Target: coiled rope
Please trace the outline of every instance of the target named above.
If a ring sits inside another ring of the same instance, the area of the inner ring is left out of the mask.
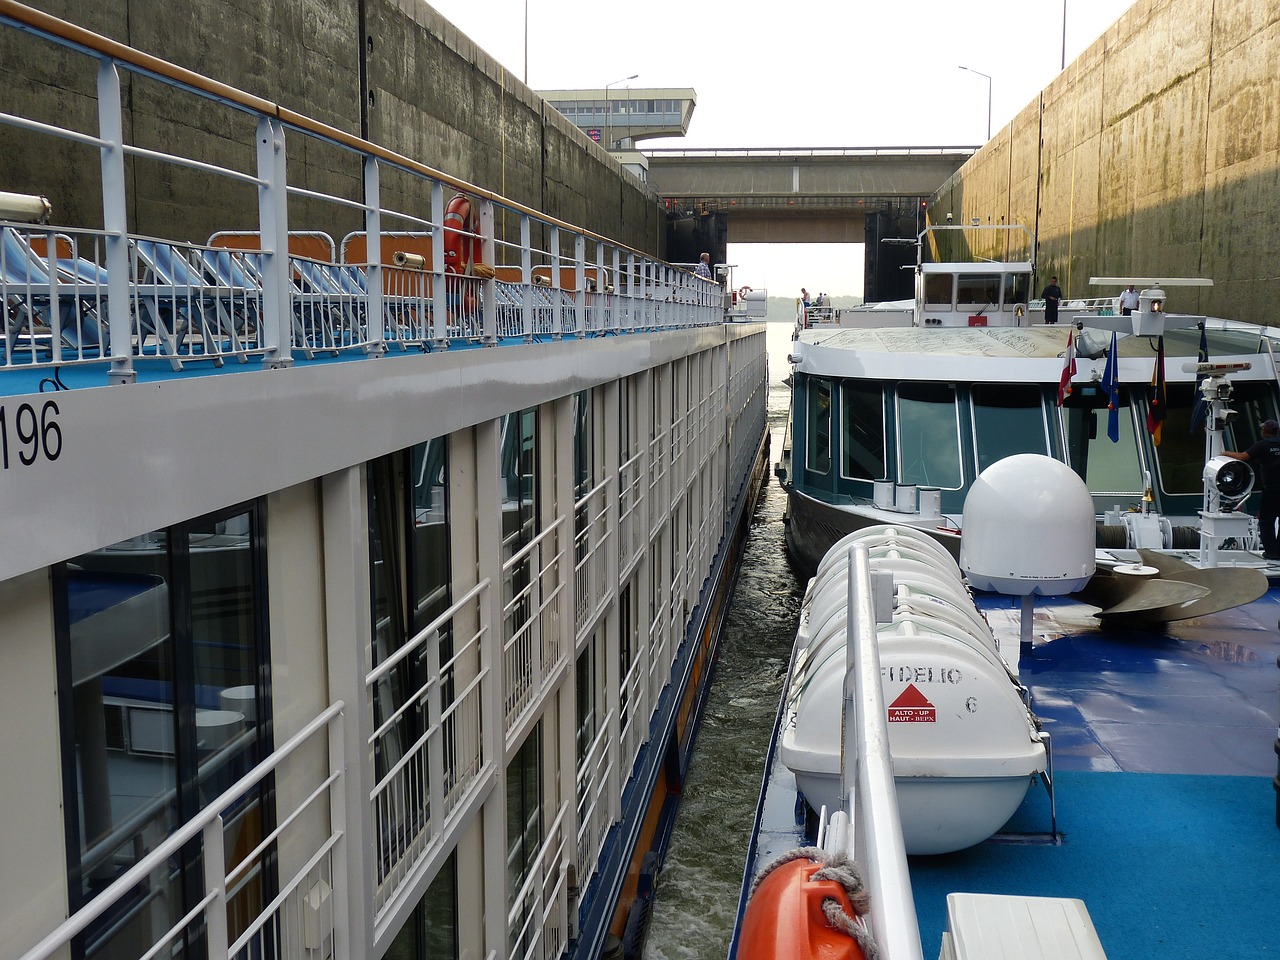
[[[833,897],[824,898],[822,905],[824,916],[832,927],[843,932],[854,939],[866,960],[879,960],[878,947],[868,928],[861,920],[869,911],[870,897],[856,863],[843,853],[830,854],[818,847],[801,847],[783,854],[764,867],[753,880],[748,899],[753,896],[762,882],[770,873],[787,863],[803,859],[824,865],[810,876],[811,881],[834,881],[844,889],[855,914],[850,917],[839,900]]]

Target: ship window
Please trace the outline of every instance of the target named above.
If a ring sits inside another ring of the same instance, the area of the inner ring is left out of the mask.
[[[542,892],[538,884],[530,885],[526,898],[517,904],[517,899],[537,859],[543,836],[542,807],[541,720],[534,727],[516,755],[507,766],[506,777],[507,821],[507,862],[508,872],[507,897],[511,919],[509,930],[509,955],[522,956],[533,949],[542,931],[537,911]]]
[[[830,471],[831,461],[831,415],[832,383],[827,380],[811,378],[807,381],[806,452],[806,468],[813,473],[825,474]]]
[[[981,304],[991,308],[998,304],[1001,284],[999,274],[960,274],[958,278],[957,294],[956,303],[961,304]]]
[[[577,659],[575,669],[577,728],[576,738],[579,790],[589,784],[592,777],[591,771],[584,770],[584,765],[597,733],[596,637],[595,633]],[[580,792],[579,803],[584,800]]]
[[[1166,384],[1167,405],[1165,418],[1161,430],[1161,443],[1154,447],[1161,489],[1164,493],[1197,495],[1203,492],[1203,473],[1205,457],[1205,442],[1203,429],[1191,429],[1193,385],[1184,383]]]
[[[924,285],[925,303],[931,306],[951,307],[953,300],[953,289],[954,275],[950,273],[927,273],[924,277]]]
[[[451,601],[451,582],[447,439],[437,438],[368,463],[370,576],[373,626],[372,664],[376,667],[395,656],[411,644],[447,610]],[[453,661],[454,641],[451,622],[445,621],[405,656],[372,687],[374,722],[379,729],[372,745],[375,773],[380,782],[401,762],[412,764],[428,730],[428,681],[438,679],[442,708],[453,702],[456,679]],[[377,800],[376,859],[380,871],[395,861],[399,851],[394,846],[424,821],[424,798],[417,784],[400,777],[389,782]],[[452,721],[443,724],[445,779],[451,778],[457,758]],[[443,666],[438,678],[428,677],[431,658]]]
[[[532,408],[503,416],[500,425],[501,462],[503,501],[503,560],[509,559],[532,540],[536,523],[536,479],[537,456],[536,431],[536,410]]]
[[[977,468],[980,472],[999,460],[1017,454],[1029,453],[1050,455],[1047,425],[1040,386],[1032,384],[976,384],[970,389]]]
[[[842,419],[841,453],[842,476],[851,479],[876,480],[885,477],[885,443],[883,389],[878,383],[847,381],[841,383]]]
[[[1127,507],[1143,493],[1142,471],[1127,388],[1120,388],[1120,404],[1117,414],[1118,442],[1112,442],[1108,433],[1109,416],[1105,395],[1094,393],[1077,400],[1073,397],[1063,408],[1072,468],[1082,474],[1100,512],[1118,505]]]
[[[453,960],[459,956],[458,940],[457,852],[450,855],[405,923],[395,937],[385,956],[389,960]]]
[[[1028,303],[1030,292],[1030,276],[1026,273],[1015,273],[1005,274],[1003,278],[1003,309],[1011,311],[1018,304],[1024,305]]]
[[[922,382],[901,384],[898,388],[898,412],[899,482],[954,489],[963,485],[959,451],[959,433],[955,389],[954,385]]]
[[[54,569],[55,620],[57,627],[64,752],[70,758],[64,785],[71,910],[79,909],[172,831],[237,782],[271,751],[269,663],[266,633],[265,556],[262,507],[254,504],[170,527],[77,557]],[[168,929],[192,906],[196,895],[183,878],[201,875],[203,857],[198,839],[175,856],[172,870],[152,873],[85,932],[84,955],[108,958],[135,956],[134,934],[140,929]],[[272,817],[269,778],[224,812],[226,868],[239,865],[270,831]],[[227,907],[234,938],[274,895],[273,849],[269,844],[245,869]],[[174,944],[175,953],[201,950],[199,930],[192,927]]]

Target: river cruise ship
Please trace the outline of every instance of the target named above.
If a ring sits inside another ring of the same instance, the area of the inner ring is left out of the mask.
[[[88,118],[0,114],[5,137],[48,159],[49,184],[0,183],[0,662],[0,749],[7,771],[0,787],[0,935],[7,957],[477,958],[595,957],[631,944],[685,770],[736,561],[766,460],[764,326],[725,322],[721,285],[261,99],[5,0],[0,6],[2,43],[42,49]],[[190,203],[250,191],[257,217],[193,239],[176,204],[170,232],[144,236],[129,226],[138,198],[166,190]],[[130,113],[143,84],[169,111],[239,140],[240,167],[219,163]],[[353,175],[330,192],[290,179],[289,157],[328,158]],[[83,186],[101,200],[92,222],[65,222],[59,189]]]

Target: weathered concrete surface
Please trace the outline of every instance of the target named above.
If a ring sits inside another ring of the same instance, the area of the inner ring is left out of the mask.
[[[651,195],[605,152],[421,0],[204,0],[196,5],[144,0],[108,4],[97,0],[34,0],[35,8],[373,142],[455,177],[654,254],[664,252],[666,215]],[[239,119],[152,80],[123,74],[125,140],[146,148],[196,154],[208,161],[251,173],[253,129],[246,117]],[[130,160],[132,231],[201,242],[217,229],[243,229],[256,224],[256,196],[250,186],[225,188],[210,197],[207,177],[143,160]],[[0,82],[6,111],[97,132],[93,65],[56,47],[0,31]],[[96,177],[83,175],[98,166],[89,148],[60,144],[7,128],[0,140],[0,190],[45,194],[53,203],[56,222],[100,226],[102,202]],[[290,179],[316,191],[357,198],[362,194],[361,170],[350,152],[288,137]],[[357,214],[299,201],[290,207],[291,222],[329,231],[336,239],[361,227]],[[386,205],[427,215],[427,199],[409,179],[386,173],[382,183]],[[514,239],[515,217],[505,221]]]
[[[957,222],[1021,222],[1038,235],[1037,271],[1041,285],[1054,273],[1068,296],[1109,295],[1113,290],[1090,287],[1090,275],[1204,276],[1214,280],[1214,288],[1171,294],[1170,309],[1261,322],[1280,323],[1275,311],[1280,235],[1280,97],[1280,4],[1263,0],[1140,0],[930,199],[929,217],[936,224],[953,212]]]

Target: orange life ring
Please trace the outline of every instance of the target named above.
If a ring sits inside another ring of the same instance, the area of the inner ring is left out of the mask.
[[[458,194],[447,205],[444,217],[444,253],[446,273],[465,274],[469,272],[473,264],[481,260],[482,239],[478,234],[478,221],[470,200],[466,195]]]
[[[824,901],[834,900],[852,924],[854,908],[844,887],[835,880],[813,880],[809,878],[825,864],[802,858],[791,860],[773,868],[757,885],[746,908],[739,938],[738,957],[742,960],[806,960],[811,957],[826,960],[864,960],[864,954],[856,939],[830,923],[824,913]]]
[[[748,293],[752,292],[753,288],[749,286],[744,286],[739,289],[738,294],[738,300],[745,300]]]

